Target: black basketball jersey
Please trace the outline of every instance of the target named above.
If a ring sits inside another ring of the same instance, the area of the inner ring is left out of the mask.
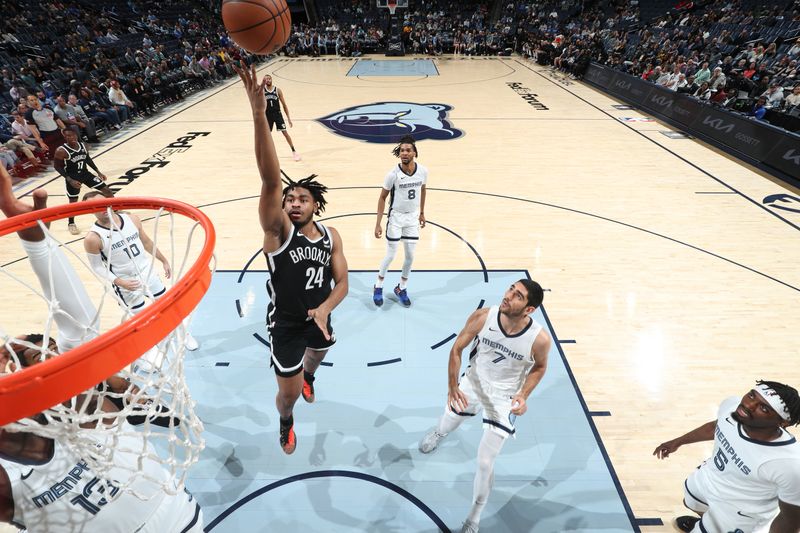
[[[264,92],[267,104],[266,113],[273,115],[281,114],[280,105],[278,91],[277,87],[273,86],[272,90],[268,90],[265,86]]]
[[[267,283],[267,290],[271,300],[268,312],[268,323],[276,318],[302,322],[309,320],[308,310],[316,308],[326,300],[332,289],[332,274],[331,259],[333,242],[330,233],[324,225],[314,222],[323,236],[313,242],[294,226],[289,237],[279,249],[271,253],[266,254],[270,277]]]
[[[88,156],[88,152],[84,144],[78,141],[78,148],[71,148],[67,142],[61,146],[67,152],[67,157],[65,161],[65,168],[64,170],[67,175],[78,175],[86,172],[86,160]]]

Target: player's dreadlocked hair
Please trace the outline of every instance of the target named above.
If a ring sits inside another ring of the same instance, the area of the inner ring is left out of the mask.
[[[406,135],[401,138],[399,142],[392,151],[392,152],[395,157],[399,157],[401,145],[406,144],[410,144],[412,147],[416,157],[420,156],[419,155],[415,142],[414,138],[410,135]]]
[[[787,408],[790,417],[789,424],[794,426],[800,424],[800,396],[795,388],[788,385],[777,382],[769,381],[759,381],[755,382],[760,385],[764,385],[775,391]]]
[[[318,216],[325,210],[326,202],[324,195],[327,192],[328,188],[314,179],[318,176],[314,174],[295,182],[284,173],[284,178],[283,180],[286,185],[282,192],[284,199],[289,191],[293,190],[298,187],[302,187],[310,192],[314,201],[318,204],[318,208],[314,214]]]

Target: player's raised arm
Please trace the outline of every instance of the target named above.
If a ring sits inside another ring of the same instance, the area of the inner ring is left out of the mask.
[[[34,210],[42,209],[46,208],[47,196],[46,190],[38,189],[33,192],[33,199],[34,205],[31,206],[17,199],[14,195],[12,187],[12,179],[4,167],[0,164],[0,209],[8,218],[21,214]],[[39,225],[17,232],[20,238],[27,241],[36,242],[43,240],[45,236],[43,231]]]
[[[239,67],[233,66],[243,82],[250,104],[253,116],[255,139],[255,153],[262,184],[259,206],[259,217],[262,228],[265,233],[265,250],[268,246],[267,239],[272,238],[282,239],[285,235],[290,222],[282,207],[282,183],[279,163],[272,137],[269,131],[266,115],[266,101],[264,95],[263,81],[259,84],[254,65],[249,68],[242,61]]]

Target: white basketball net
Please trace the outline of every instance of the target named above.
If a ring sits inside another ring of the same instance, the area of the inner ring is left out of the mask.
[[[148,499],[162,490],[172,495],[183,489],[188,469],[196,462],[204,445],[202,424],[194,410],[195,404],[185,381],[184,366],[189,318],[175,330],[131,365],[98,386],[32,417],[19,420],[4,427],[6,431],[31,433],[54,440],[77,460],[84,460],[94,475],[142,499]],[[23,324],[0,324],[0,351],[4,351],[9,361],[0,372],[10,372],[46,358],[59,356],[55,341],[58,328],[80,325],[84,332],[83,342],[90,340],[133,316],[108,279],[96,274],[89,265],[80,239],[75,243],[76,249],[58,240],[41,222],[49,247],[44,275],[34,276],[29,261],[8,261],[8,255],[2,256],[0,284],[8,302],[18,302],[17,310],[40,308],[40,316]],[[150,268],[136,273],[147,302],[154,297],[146,282],[154,272],[160,274],[167,291],[192,263],[193,256],[200,248],[192,242],[199,224],[188,218],[162,210],[140,213],[145,231],[151,236],[154,244],[168,259],[173,271],[170,279],[165,279],[159,261],[150,260]],[[70,314],[75,303],[63,295],[83,291],[89,296],[93,308]],[[58,257],[77,267],[70,278],[70,291],[63,291],[63,264]],[[5,255],[16,249],[11,241],[19,239],[15,233],[0,238]],[[42,342],[34,342],[14,337],[31,333],[43,334]],[[160,235],[170,242],[165,249],[158,245]],[[92,217],[87,215],[79,220],[85,226]],[[13,280],[13,288],[3,278]],[[112,229],[119,230],[114,221]]]

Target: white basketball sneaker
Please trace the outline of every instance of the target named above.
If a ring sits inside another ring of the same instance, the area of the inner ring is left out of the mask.
[[[479,529],[478,528],[478,524],[474,522],[467,520],[466,519],[461,530],[461,533],[478,533]]]
[[[437,448],[439,443],[446,435],[438,433],[434,427],[422,440],[419,445],[419,451],[426,454],[433,452]]]
[[[193,336],[187,332],[185,337],[184,344],[188,351],[194,351],[199,348],[199,344],[197,340]]]

